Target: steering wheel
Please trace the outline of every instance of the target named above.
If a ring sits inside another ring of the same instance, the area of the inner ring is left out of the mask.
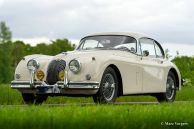
[[[120,46],[122,47],[118,47],[117,49],[121,50],[130,51],[130,49],[124,46]]]

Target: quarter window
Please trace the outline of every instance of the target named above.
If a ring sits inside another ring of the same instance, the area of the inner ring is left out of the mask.
[[[154,42],[153,40],[149,39],[140,39],[140,41],[142,53],[143,56],[156,57],[155,49]]]

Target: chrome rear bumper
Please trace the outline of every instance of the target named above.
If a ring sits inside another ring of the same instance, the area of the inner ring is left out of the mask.
[[[64,81],[59,81],[54,85],[49,85],[47,84],[43,81],[34,81],[33,85],[29,82],[31,81],[12,81],[11,84],[11,88],[17,89],[23,92],[28,92],[33,91],[33,93],[42,93],[40,94],[49,93],[53,93],[58,94],[56,93],[62,94],[67,92],[65,91],[80,90],[80,91],[83,90],[85,91],[90,90],[96,91],[95,94],[98,91],[99,87],[99,83],[97,82],[69,82],[65,84]]]

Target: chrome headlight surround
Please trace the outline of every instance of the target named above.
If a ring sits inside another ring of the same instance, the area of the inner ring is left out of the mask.
[[[28,70],[33,71],[37,70],[39,68],[39,64],[36,60],[32,59],[28,61],[27,66]]]
[[[78,73],[81,69],[81,64],[79,60],[75,59],[71,60],[69,63],[69,67],[70,71],[74,73]]]

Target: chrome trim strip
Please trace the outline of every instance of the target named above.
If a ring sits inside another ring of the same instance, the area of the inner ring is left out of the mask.
[[[67,67],[64,72],[65,72],[64,85],[64,86],[68,86],[68,74]]]
[[[35,71],[31,70],[29,70],[30,72],[30,87],[33,87],[34,85],[34,77]]]

